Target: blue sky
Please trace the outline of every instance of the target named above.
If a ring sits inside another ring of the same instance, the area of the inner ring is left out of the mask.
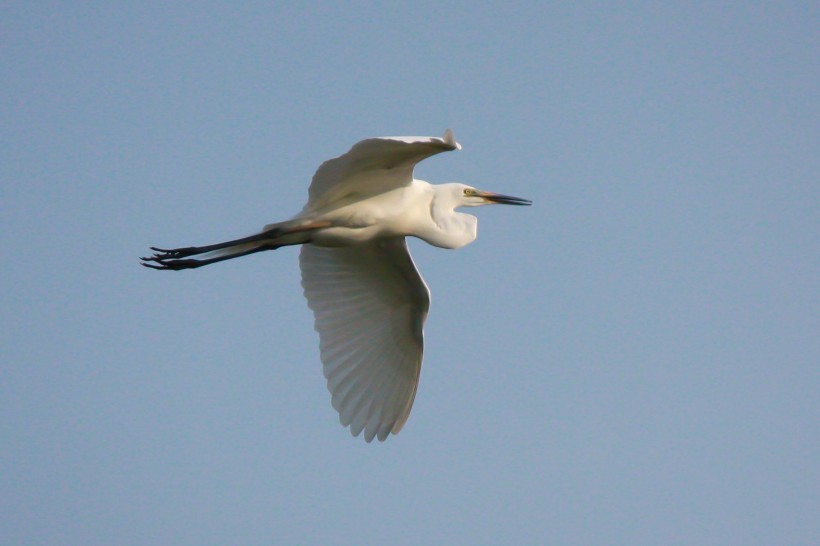
[[[0,537],[5,544],[791,544],[811,544],[819,534],[820,251],[820,11],[816,3],[467,3],[130,3],[11,2],[0,8],[2,269],[0,420]],[[245,235],[301,209],[314,168],[362,138],[381,135],[439,135],[450,126],[465,149],[427,160],[415,174],[432,182],[457,181],[534,200],[533,208],[481,208],[478,241],[456,252],[410,242],[414,256],[433,293],[421,383],[411,418],[400,435],[369,445],[340,427],[324,384],[311,316],[300,292],[296,250],[284,249],[189,272],[159,273],[137,265],[148,246],[204,244]]]

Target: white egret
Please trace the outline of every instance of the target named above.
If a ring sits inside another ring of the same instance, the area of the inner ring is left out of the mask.
[[[454,209],[489,204],[531,205],[529,200],[483,191],[458,183],[435,185],[412,177],[415,164],[435,154],[462,148],[448,129],[442,137],[387,137],[366,139],[354,145],[347,153],[323,163],[313,177],[306,206],[291,219],[268,225],[257,235],[207,246],[166,249],[151,247],[154,256],[142,258],[142,266],[163,270],[184,270],[289,245],[301,245],[300,264],[304,293],[314,314],[324,372],[334,408],[355,437],[363,431],[367,442],[399,433],[408,418],[417,389],[423,352],[423,329],[430,303],[429,290],[410,257],[404,237],[415,236],[437,247],[455,249],[476,239],[477,219]]]

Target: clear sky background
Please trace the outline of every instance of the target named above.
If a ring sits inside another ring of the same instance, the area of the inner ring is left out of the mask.
[[[314,3],[308,2],[8,2],[0,9],[2,278],[0,356],[0,543],[21,545],[394,544],[576,544],[809,545],[820,536],[820,12],[817,2],[496,2]],[[399,435],[369,445],[340,427],[322,376],[312,318],[301,294],[295,248],[266,253],[194,271],[165,274],[138,266],[149,245],[188,246],[244,236],[300,210],[315,167],[365,137],[384,135],[439,135],[450,126],[465,149],[428,159],[415,174],[432,182],[457,181],[534,200],[531,208],[480,208],[479,239],[459,251],[443,251],[412,240],[411,250],[434,295],[420,388],[409,423]]]

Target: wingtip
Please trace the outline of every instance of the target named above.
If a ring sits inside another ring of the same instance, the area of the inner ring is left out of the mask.
[[[442,139],[446,144],[454,149],[459,150],[463,147],[456,141],[452,129],[447,128],[443,135]]]

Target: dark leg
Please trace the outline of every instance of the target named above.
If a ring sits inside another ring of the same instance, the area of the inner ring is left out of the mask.
[[[150,260],[155,261],[158,259],[162,260],[177,259],[222,249],[241,244],[275,238],[280,235],[282,230],[278,229],[273,229],[269,231],[238,239],[199,247],[184,247],[173,249],[163,249],[155,247],[150,247],[155,253],[152,258],[141,258],[144,260]]]
[[[273,250],[284,246],[304,243],[309,237],[300,240],[291,238],[288,242],[283,241],[285,236],[303,232],[309,232],[331,226],[330,222],[323,221],[287,227],[287,222],[280,223],[278,226],[258,234],[238,239],[210,245],[195,247],[183,247],[172,249],[164,249],[156,247],[150,247],[155,253],[150,257],[141,257],[142,265],[151,268],[161,270],[176,270],[197,268],[206,265],[267,250]],[[187,259],[189,257],[257,242],[260,243],[247,250],[236,252],[227,251],[222,255],[211,258],[201,259]]]
[[[159,270],[173,270],[192,269],[230,259],[249,255],[255,253],[268,250],[275,250],[281,245],[263,244],[240,253],[235,253],[208,259],[181,259],[174,257],[172,253],[178,250],[188,250],[186,249],[176,249],[173,251],[163,251],[163,254],[157,254],[149,258],[145,257],[141,258],[143,266]],[[211,251],[210,250],[193,253],[198,254]],[[191,248],[209,248],[207,247],[188,247]],[[192,254],[181,254],[185,256]]]

